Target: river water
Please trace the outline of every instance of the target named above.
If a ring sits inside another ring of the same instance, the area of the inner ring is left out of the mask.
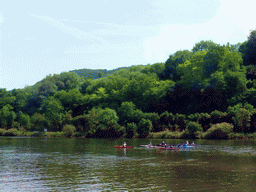
[[[143,149],[138,146],[150,143],[159,144],[163,140],[143,139],[90,139],[74,138],[70,139],[64,138],[38,138],[0,137],[0,191],[174,191],[256,191],[256,141],[244,140],[230,140],[226,141],[202,140],[195,140],[195,144],[200,144],[194,148],[182,149],[178,151],[174,151],[155,149]],[[116,149],[113,145],[120,145],[125,141],[130,146],[139,147],[133,149]],[[165,140],[166,143],[175,144],[186,142],[183,140]]]

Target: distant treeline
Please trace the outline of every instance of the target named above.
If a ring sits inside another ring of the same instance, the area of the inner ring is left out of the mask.
[[[51,132],[64,132],[69,136],[76,135],[91,137],[149,137],[155,132],[168,131],[176,132],[180,138],[203,138],[212,126],[226,121],[229,127],[220,128],[216,134],[227,128],[226,135],[232,133],[254,133],[256,129],[255,125],[256,119],[256,82],[255,78],[256,50],[256,31],[252,31],[247,41],[233,45],[220,45],[210,41],[202,41],[196,44],[192,50],[181,50],[169,56],[166,62],[145,65],[138,65],[110,70],[104,69],[100,70],[82,69],[59,74],[49,75],[32,86],[28,86],[22,89],[14,89],[8,92],[5,88],[0,89],[0,135],[12,135],[12,131],[21,133],[47,130]]]

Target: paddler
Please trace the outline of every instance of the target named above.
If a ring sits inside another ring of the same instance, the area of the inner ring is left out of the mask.
[[[161,145],[163,146],[161,147],[165,147],[166,145],[167,144],[163,141]]]
[[[126,147],[126,142],[124,142],[123,145],[123,147]]]
[[[187,140],[186,143],[184,145],[185,147],[189,145],[189,142]]]
[[[191,146],[195,146],[195,143],[193,142],[192,141]]]

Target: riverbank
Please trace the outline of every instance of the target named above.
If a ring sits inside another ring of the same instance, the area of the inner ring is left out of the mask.
[[[149,134],[148,138],[157,139],[256,139],[256,133],[231,133],[227,134],[227,137],[220,138],[220,134],[216,133],[216,135],[212,135],[212,137],[208,137],[207,138],[206,133],[199,133],[198,135],[192,136],[187,134],[186,131],[180,132],[172,132],[167,130],[167,131],[158,132]]]
[[[151,132],[148,136],[148,138],[157,139],[251,139],[256,140],[256,133],[229,133],[227,137],[221,138],[219,133],[216,133],[215,137],[206,137],[206,133],[199,133],[196,135],[190,135],[185,131],[180,132],[178,131],[173,132],[168,130],[160,132]],[[63,131],[61,132],[46,132],[32,131],[34,132],[26,131],[20,131],[14,128],[6,130],[4,129],[0,129],[0,136],[5,136],[32,137],[66,137],[65,133]],[[73,136],[72,137],[82,138],[86,138],[89,136],[85,133],[75,132]]]

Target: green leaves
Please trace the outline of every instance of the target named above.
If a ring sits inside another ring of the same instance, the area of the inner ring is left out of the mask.
[[[144,119],[143,117],[139,123],[137,128],[137,132],[140,136],[141,137],[146,137],[152,129],[152,122],[148,119]]]
[[[234,114],[234,117],[232,118],[236,124],[243,128],[242,129],[243,131],[244,126],[250,126],[251,115],[253,114],[253,107],[252,105],[247,103],[243,105],[240,103],[232,107],[230,105],[227,110],[227,113]]]
[[[169,56],[169,57],[165,64],[164,77],[166,78],[170,78],[170,76],[172,80],[175,81],[179,80],[179,74],[177,72],[177,68],[179,64],[183,64],[186,60],[188,60],[192,59],[193,55],[193,53],[187,50],[183,50],[185,51],[178,51],[174,54]]]
[[[216,45],[218,44],[216,44],[210,40],[211,41],[202,41],[204,40],[200,41],[199,43],[196,43],[192,50],[193,53],[194,51],[194,53],[198,51],[206,51],[210,49],[214,46]]]

